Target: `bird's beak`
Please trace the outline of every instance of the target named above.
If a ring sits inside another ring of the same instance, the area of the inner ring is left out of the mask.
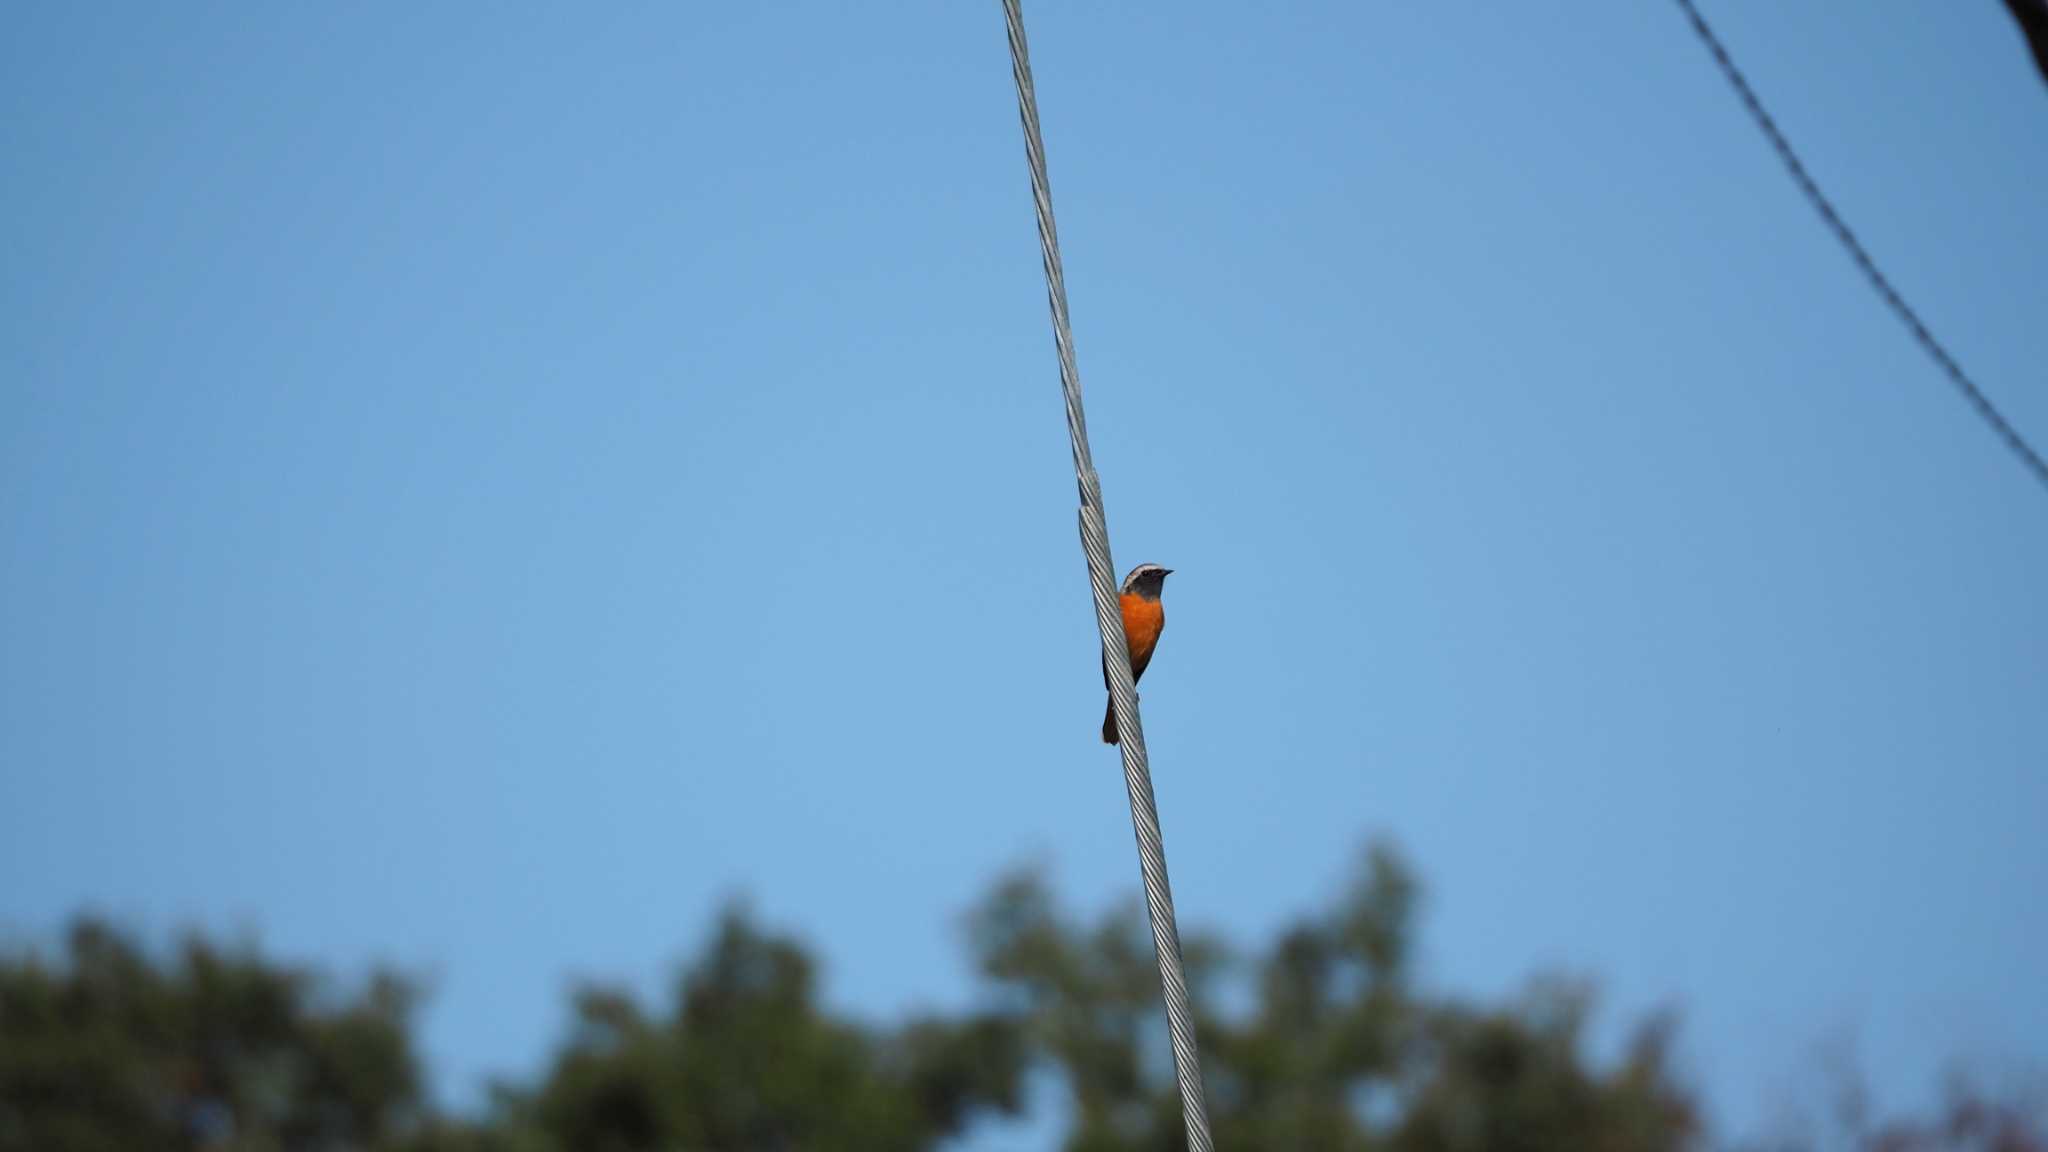
[[[1164,569],[1162,572],[1162,576],[1172,574],[1174,570],[1170,569]]]

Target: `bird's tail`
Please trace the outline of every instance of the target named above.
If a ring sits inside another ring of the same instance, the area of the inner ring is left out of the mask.
[[[1119,734],[1114,711],[1113,699],[1107,703],[1102,730],[1102,738],[1104,743],[1114,745],[1119,744]]]

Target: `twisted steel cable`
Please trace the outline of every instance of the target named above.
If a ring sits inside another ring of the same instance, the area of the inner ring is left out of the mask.
[[[1080,533],[1088,566],[1116,723],[1122,736],[1120,748],[1164,998],[1189,1152],[1212,1152],[1196,1037],[1139,710],[1127,649],[1099,484],[1090,453],[1040,127],[1019,0],[1003,0],[1020,115],[1023,129],[1080,503]]]

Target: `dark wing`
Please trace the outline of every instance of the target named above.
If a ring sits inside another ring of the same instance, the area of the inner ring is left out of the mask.
[[[1141,678],[1151,659],[1152,652],[1148,652],[1133,664],[1133,677],[1134,683]],[[1103,679],[1104,687],[1108,689],[1108,682],[1106,668],[1106,659],[1100,662]]]
[[[1153,652],[1149,651],[1133,663],[1133,677],[1134,683],[1141,678],[1145,670],[1149,665]]]

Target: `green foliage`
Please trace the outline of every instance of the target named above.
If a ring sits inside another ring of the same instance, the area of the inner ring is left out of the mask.
[[[1669,1073],[1662,1026],[1649,1028],[1621,1067],[1602,1073],[1589,1068],[1579,1040],[1588,1001],[1573,989],[1540,989],[1523,1005],[1493,1013],[1423,998],[1411,986],[1408,967],[1418,886],[1391,850],[1372,850],[1351,887],[1329,912],[1286,927],[1271,950],[1243,967],[1255,1000],[1247,1012],[1225,1015],[1215,1005],[1233,967],[1223,946],[1199,935],[1188,942],[1188,961],[1216,1145],[1223,1152],[1292,1148],[1369,1152],[1516,1152],[1523,1149],[1652,1152],[1688,1148],[1698,1131],[1693,1106]],[[976,917],[975,942],[983,973],[1021,1000],[1040,1051],[1067,1074],[1078,1113],[1068,1152],[1163,1152],[1185,1146],[1143,917],[1135,908],[1119,909],[1090,930],[1066,922],[1036,879],[1017,875],[1000,884]]]
[[[1691,1102],[1672,1085],[1668,1067],[1668,1024],[1655,1020],[1641,1029],[1620,1067],[1601,1075],[1589,1071],[1579,1051],[1589,1000],[1585,991],[1564,985],[1538,988],[1519,1011],[1478,1013],[1456,1008],[1439,1009],[1428,1023],[1423,1085],[1390,1146],[1405,1152],[1529,1152],[1568,1147],[1594,1152],[1644,1152],[1691,1147],[1698,1128]]]
[[[198,939],[188,940],[172,963],[157,963],[131,939],[89,920],[71,931],[63,966],[53,970],[29,956],[0,967],[0,1152],[127,1152],[134,1149],[309,1150],[373,1147],[411,1124],[420,1106],[420,1076],[406,1029],[413,996],[403,982],[381,974],[357,995],[328,1003],[309,974],[266,962],[252,951],[225,951]]]
[[[542,1084],[532,1095],[507,1102],[505,1120],[535,1135],[531,1146],[595,1152],[638,1152],[660,1148],[845,1150],[931,1147],[982,1109],[1016,1111],[1024,1056],[1016,1022],[994,1015],[918,1020],[887,1034],[831,1018],[817,1006],[813,960],[793,941],[763,933],[738,911],[727,911],[706,951],[684,974],[670,1019],[652,1019],[623,992],[588,988],[577,997],[575,1033]]]
[[[384,973],[340,996],[303,971],[194,939],[164,958],[99,923],[79,923],[55,965],[29,954],[0,962],[0,1152],[668,1152],[822,1152],[937,1148],[981,1117],[1017,1113],[1032,1068],[1058,1072],[1074,1102],[1067,1152],[1173,1152],[1185,1146],[1149,933],[1141,907],[1125,904],[1089,925],[1073,922],[1036,875],[1003,877],[970,917],[970,947],[986,989],[982,1009],[880,1027],[843,1018],[819,1004],[817,963],[802,945],[729,908],[659,1009],[613,987],[587,986],[573,996],[569,1037],[533,1085],[499,1088],[482,1117],[452,1119],[426,1109],[408,1027],[414,998],[405,982]],[[1199,933],[1184,942],[1217,1146],[1221,1152],[1674,1152],[1703,1146],[1696,1105],[1670,1069],[1671,1021],[1648,1020],[1619,1059],[1601,1067],[1584,1050],[1592,993],[1580,984],[1542,982],[1508,1005],[1478,1006],[1418,991],[1411,968],[1418,886],[1396,855],[1376,848],[1332,907],[1285,926],[1266,949],[1242,953]],[[1961,1091],[1937,1117],[1876,1126],[1857,1119],[1834,1140],[1786,1139],[1772,1152],[2048,1152],[2038,1114]]]

